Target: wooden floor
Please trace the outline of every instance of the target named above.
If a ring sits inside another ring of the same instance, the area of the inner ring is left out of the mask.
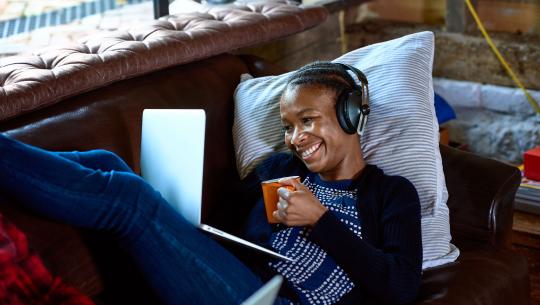
[[[514,212],[513,241],[516,251],[526,256],[529,262],[529,270],[531,282],[531,305],[540,305],[540,215],[536,215],[517,211]]]

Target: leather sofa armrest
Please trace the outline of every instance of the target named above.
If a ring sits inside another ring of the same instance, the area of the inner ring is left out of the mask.
[[[474,154],[458,150],[441,144],[440,148],[447,187],[449,195],[448,204],[450,212],[451,230],[454,241],[459,247],[460,241],[471,240],[481,241],[495,246],[510,247],[513,218],[514,197],[521,180],[521,173],[516,167],[494,160],[478,156]]]

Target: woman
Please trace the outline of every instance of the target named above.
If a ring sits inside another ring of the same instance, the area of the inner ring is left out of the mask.
[[[326,304],[402,304],[413,300],[419,287],[422,257],[419,202],[414,186],[404,178],[385,176],[382,171],[364,161],[357,135],[344,132],[336,115],[336,103],[344,91],[361,91],[344,66],[328,63],[314,63],[299,70],[292,75],[281,99],[280,108],[286,142],[292,154],[278,154],[263,162],[245,181],[246,191],[260,197],[247,222],[246,236],[255,242],[298,259],[293,263],[275,260],[260,261],[248,266],[188,223],[168,205],[163,198],[114,155],[103,150],[84,153],[52,153],[0,136],[0,178],[2,191],[13,195],[30,208],[49,217],[74,225],[109,232],[129,251],[155,291],[166,304],[238,304],[258,288],[269,275],[280,272],[287,281],[277,303]],[[295,191],[279,188],[280,204],[274,215],[281,224],[271,225],[267,222],[260,193],[260,180],[299,174],[303,183],[285,179],[281,183],[292,185]]]

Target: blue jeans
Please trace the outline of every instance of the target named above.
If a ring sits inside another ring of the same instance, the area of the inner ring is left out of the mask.
[[[0,190],[11,195],[27,207],[47,217],[76,226],[93,229],[113,234],[133,257],[157,295],[167,304],[239,304],[262,285],[261,280],[239,260],[217,243],[190,224],[180,215],[150,186],[130,169],[121,159],[111,152],[100,150],[85,152],[51,152],[18,142],[0,134]]]

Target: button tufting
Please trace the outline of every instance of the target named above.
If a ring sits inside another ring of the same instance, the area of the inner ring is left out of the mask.
[[[13,108],[0,110],[0,120],[16,116],[23,112],[21,105],[28,100],[32,100],[32,105],[23,107],[29,112],[33,106],[42,107],[57,102],[66,96],[73,96],[85,91],[103,86],[116,81],[152,72],[162,68],[194,61],[242,47],[253,45],[287,36],[319,24],[325,20],[328,14],[324,7],[298,7],[282,3],[265,3],[260,5],[250,5],[219,9],[211,9],[206,12],[196,12],[166,17],[126,31],[105,32],[88,38],[81,44],[64,48],[50,48],[39,51],[32,56],[24,57],[3,58],[0,64],[0,97],[9,98]]]
[[[79,53],[88,54],[94,54],[90,48],[86,45],[81,45],[81,48],[77,50]]]

